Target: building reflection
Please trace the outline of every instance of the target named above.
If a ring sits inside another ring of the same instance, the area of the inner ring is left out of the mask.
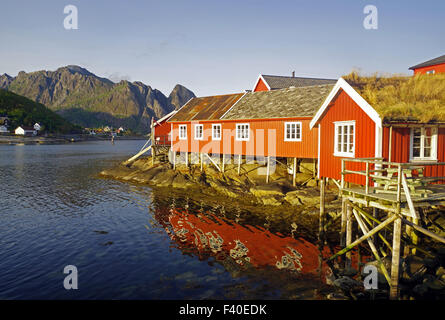
[[[177,248],[185,254],[198,256],[201,261],[212,257],[217,261],[223,264],[228,271],[253,268],[258,269],[269,269],[287,271],[301,275],[308,275],[321,276],[326,270],[327,266],[323,264],[320,268],[320,255],[329,256],[328,250],[320,251],[316,244],[310,242],[301,237],[294,238],[292,234],[286,235],[266,229],[263,224],[253,225],[240,222],[240,211],[229,214],[224,206],[206,210],[204,206],[191,203],[178,201],[173,198],[168,206],[164,204],[155,204],[155,218],[162,226],[168,234]],[[231,219],[226,217],[231,215]]]

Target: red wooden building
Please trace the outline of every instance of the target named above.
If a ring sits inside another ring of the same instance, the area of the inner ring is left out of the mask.
[[[318,172],[319,178],[326,178],[341,179],[341,158],[384,158],[384,161],[405,163],[410,162],[429,162],[432,166],[427,166],[424,175],[429,176],[445,176],[444,166],[435,166],[434,163],[445,162],[445,122],[435,121],[422,122],[414,117],[404,119],[393,117],[383,116],[361,96],[357,90],[341,77],[327,98],[310,123],[310,128],[318,128],[319,135],[318,148]],[[349,182],[361,184],[365,183],[364,177],[351,176]],[[356,170],[364,170],[362,163],[350,168]]]
[[[193,99],[176,113],[170,120],[172,136],[172,152],[221,155],[226,158],[237,156],[240,162],[242,157],[253,157],[263,161],[272,158],[293,158],[295,163],[297,159],[317,159],[317,130],[310,130],[309,125],[314,114],[334,86],[328,84],[319,86],[297,87],[278,90],[197,98]]]
[[[441,73],[445,73],[445,55],[441,56],[424,62],[411,67],[409,69],[414,71],[414,74],[430,74]]]

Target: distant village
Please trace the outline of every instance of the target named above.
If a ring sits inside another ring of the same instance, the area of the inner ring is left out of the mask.
[[[46,133],[44,127],[37,122],[32,126],[19,125],[15,129],[11,128],[11,119],[6,115],[0,115],[0,135],[5,135],[28,136],[36,136],[41,134]],[[95,135],[107,135],[116,136],[124,134],[127,131],[122,126],[116,129],[109,126],[98,128],[84,128],[84,134]]]

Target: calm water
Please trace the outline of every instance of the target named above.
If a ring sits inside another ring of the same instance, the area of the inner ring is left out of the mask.
[[[26,145],[18,146],[0,145],[0,299],[240,299],[317,298],[313,291],[320,287],[318,269],[318,251],[313,244],[298,237],[276,233],[261,221],[242,210],[227,209],[223,206],[193,202],[185,197],[160,194],[148,187],[97,178],[98,173],[139,150],[145,141],[117,141],[114,146],[109,142],[90,142],[61,145]],[[63,286],[63,270],[66,265],[75,265],[79,272],[79,290],[65,290]]]

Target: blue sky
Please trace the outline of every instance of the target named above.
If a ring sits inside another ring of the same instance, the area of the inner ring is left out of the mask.
[[[409,73],[408,67],[445,53],[445,1],[437,0],[416,1],[382,0],[376,1],[348,0],[264,1],[260,0],[154,1],[69,0],[9,1],[2,0],[0,15],[0,74],[7,73],[14,76],[20,71],[54,70],[61,66],[72,64],[81,65],[97,75],[119,80],[141,81],[168,94],[176,83],[181,83],[200,96],[238,92],[251,88],[259,74],[289,75],[295,70],[297,76],[336,78],[357,67],[366,73],[374,72]],[[64,7],[70,4],[77,5],[79,16],[79,30],[64,30]],[[367,30],[363,27],[364,7],[370,3],[378,8],[378,30]]]

